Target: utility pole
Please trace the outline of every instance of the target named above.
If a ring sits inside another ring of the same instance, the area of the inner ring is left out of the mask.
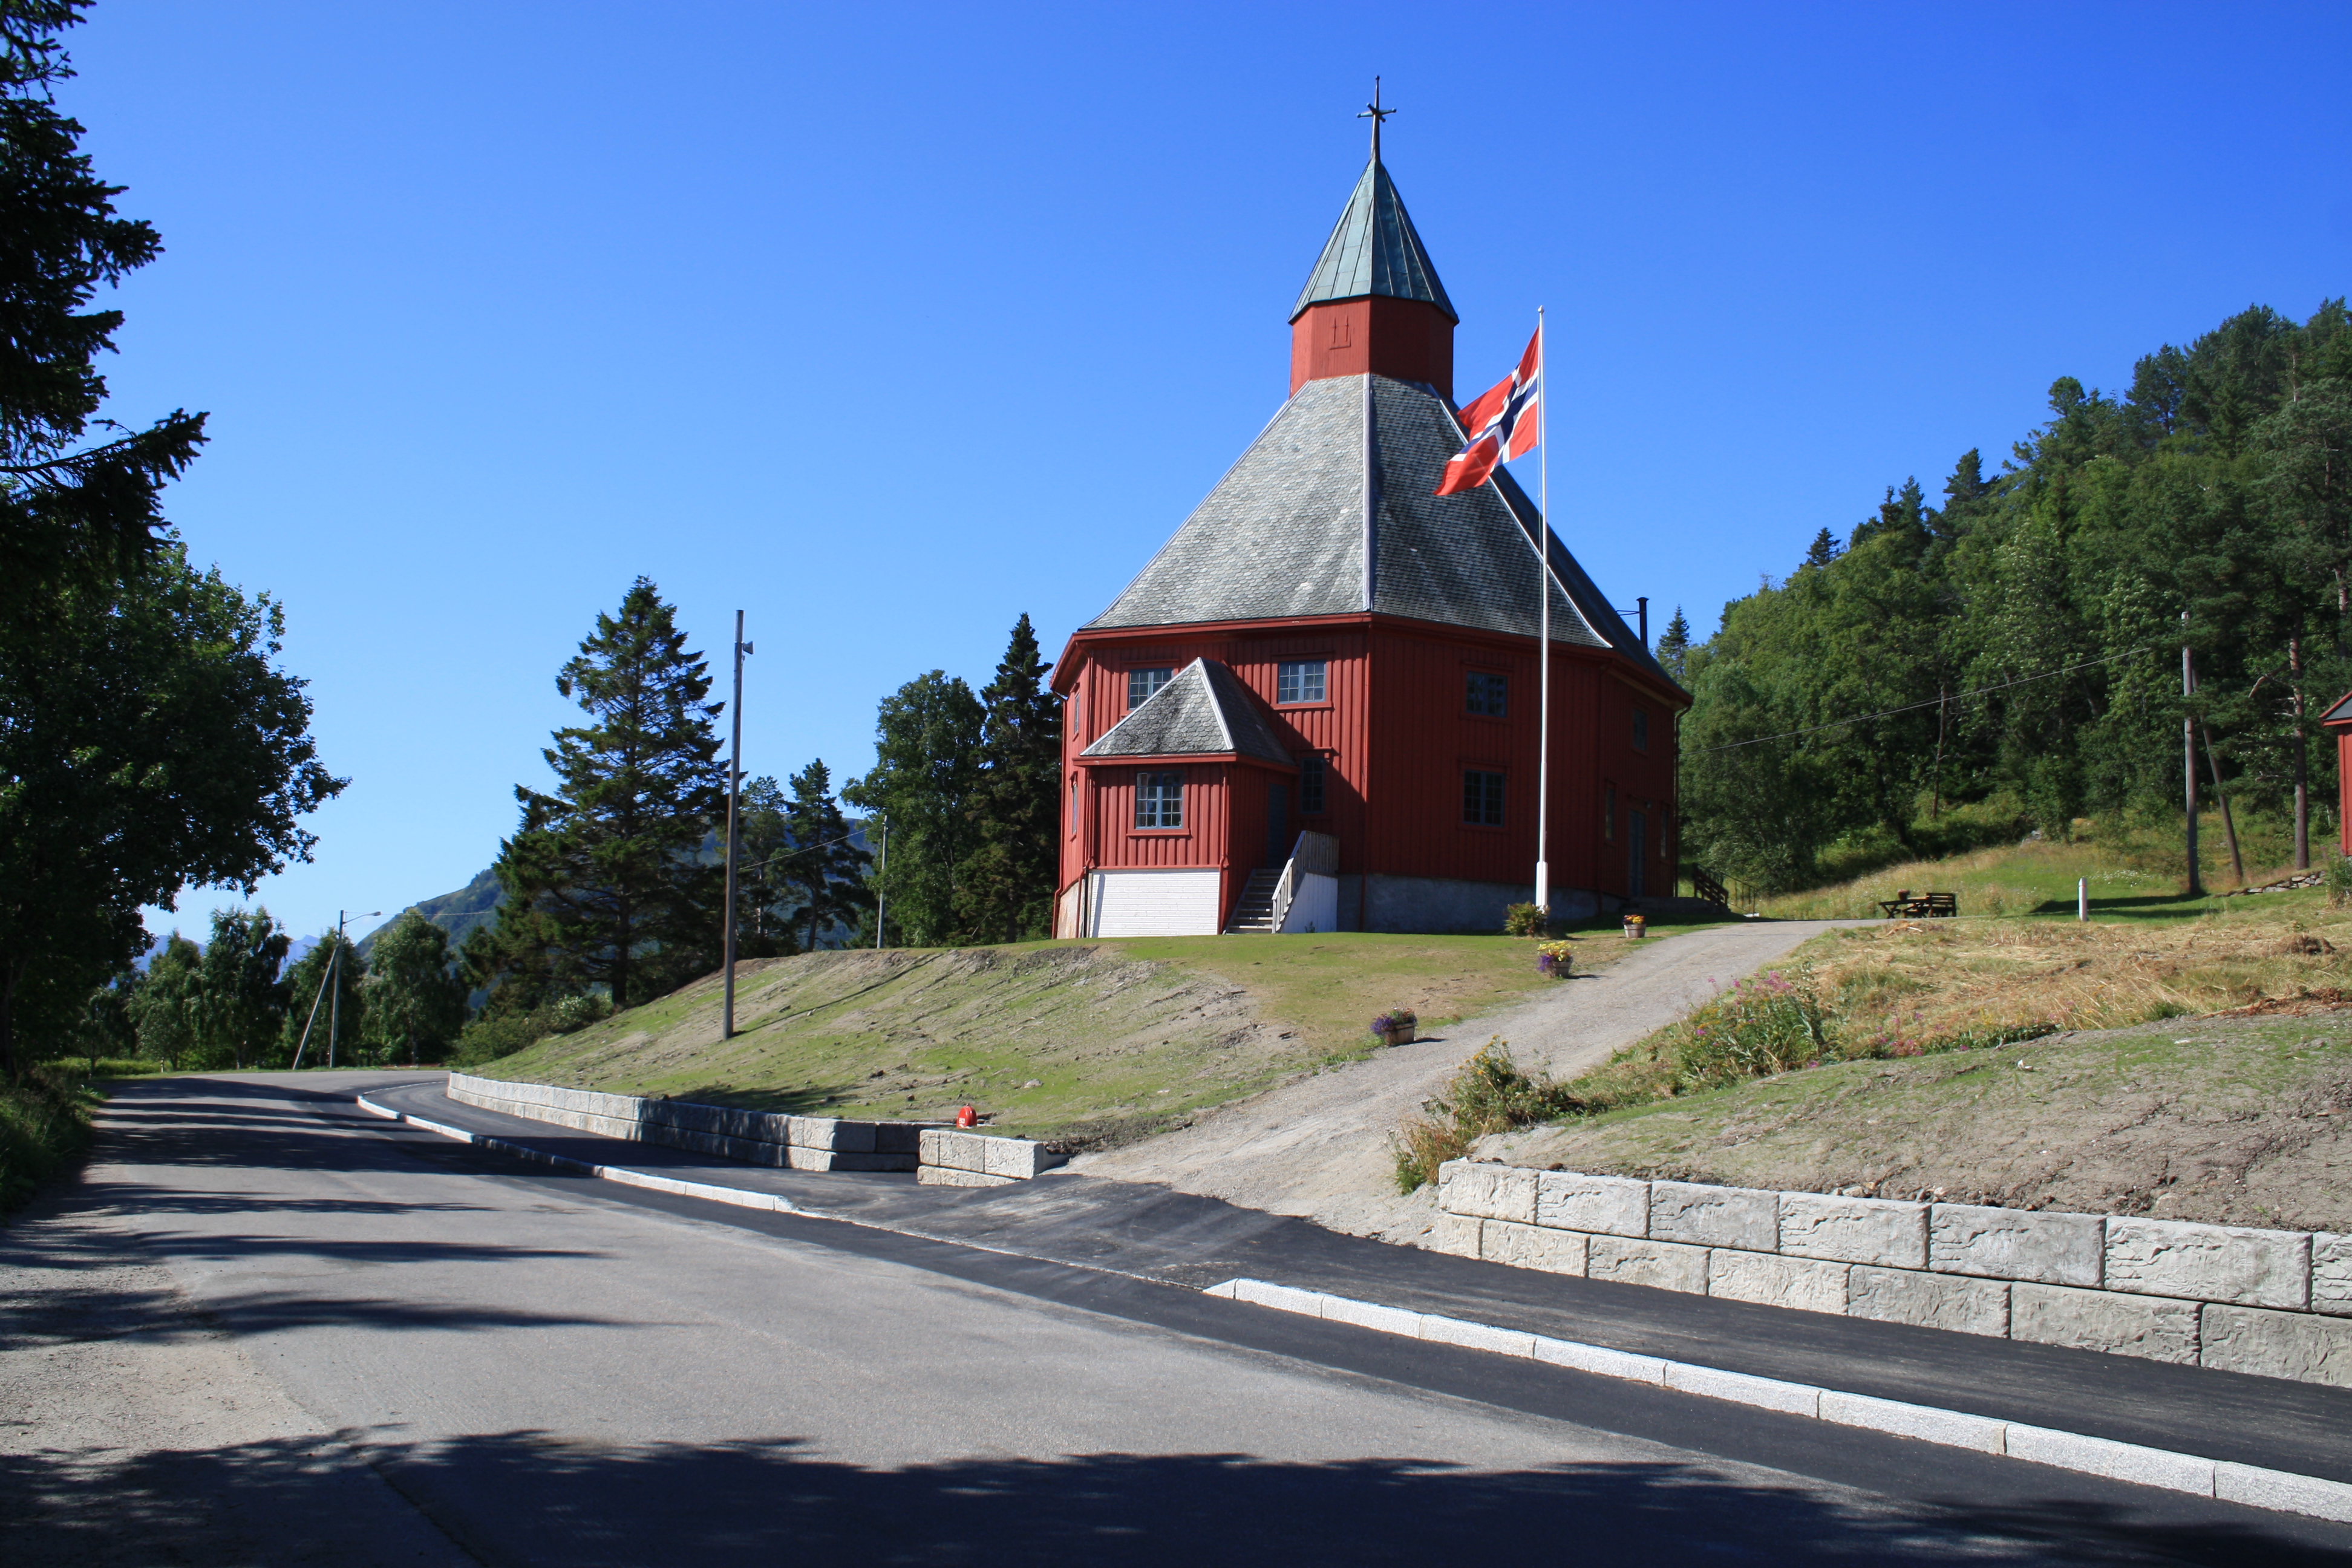
[[[2196,765],[2193,716],[2184,711],[2183,726],[2184,763],[2184,795],[2186,813],[2186,847],[2188,872],[2188,897],[2204,896],[2199,860],[2199,790]],[[2193,695],[2195,688],[2191,650],[2187,639],[2189,611],[2181,612],[2183,640],[2181,652],[2184,706]]]
[[[883,878],[886,869],[888,830],[887,816],[887,812],[879,814],[881,827],[880,846],[876,863],[877,918],[877,931],[876,949],[880,950],[884,944],[885,918],[887,908],[887,891]]]
[[[331,1070],[336,1067],[339,1039],[340,988],[337,984],[341,957],[345,945],[344,931],[349,912],[339,910],[333,949],[331,954],[329,975],[331,1026],[328,1045]],[[361,914],[358,918],[375,918],[383,911],[371,911]]]
[[[754,650],[743,638],[744,612],[739,609],[735,618],[733,672],[725,872],[725,909],[723,931],[724,965],[723,1040],[734,1036],[735,974],[737,946],[738,867],[740,852],[740,738],[744,658]]]

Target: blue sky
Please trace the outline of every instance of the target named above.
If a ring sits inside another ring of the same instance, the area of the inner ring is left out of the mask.
[[[105,0],[72,41],[81,77],[63,95],[127,211],[158,225],[168,252],[120,292],[130,316],[110,375],[118,417],[209,409],[215,441],[169,503],[196,557],[287,605],[286,664],[310,680],[324,758],[352,786],[313,819],[318,858],[266,882],[258,897],[299,931],[449,890],[489,861],[564,705],[552,674],[636,574],[652,576],[716,660],[738,606],[751,616],[746,768],[780,776],[821,755],[843,776],[868,765],[877,699],[934,667],[982,681],[1024,610],[1050,647],[1109,601],[1271,416],[1286,391],[1286,310],[1361,166],[1370,77],[1387,78],[1387,159],[1463,319],[1456,360],[1465,395],[1507,371],[1541,302],[1552,312],[1554,526],[1619,605],[1684,605],[1703,635],[1728,599],[1791,567],[1819,527],[1845,531],[1908,474],[1934,491],[1965,448],[1996,458],[2039,418],[2053,377],[2119,387],[2137,356],[2258,301],[2298,316],[2352,287],[2352,100],[2331,84],[2352,36],[2352,8],[2332,5],[1601,6],[1281,5],[890,7]],[[163,922],[197,931],[223,894],[193,889]]]

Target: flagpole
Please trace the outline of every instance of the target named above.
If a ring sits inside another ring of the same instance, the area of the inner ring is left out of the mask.
[[[1548,820],[1549,811],[1549,727],[1551,668],[1549,606],[1549,603],[1548,464],[1548,416],[1549,387],[1545,362],[1548,347],[1544,309],[1539,305],[1538,338],[1538,393],[1539,472],[1539,513],[1537,546],[1539,601],[1539,709],[1538,795],[1538,835],[1534,902],[1549,915]]]

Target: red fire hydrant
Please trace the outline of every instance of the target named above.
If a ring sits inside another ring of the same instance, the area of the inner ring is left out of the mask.
[[[976,1110],[972,1105],[967,1104],[959,1108],[956,1116],[955,1125],[959,1128],[976,1128],[977,1121]]]

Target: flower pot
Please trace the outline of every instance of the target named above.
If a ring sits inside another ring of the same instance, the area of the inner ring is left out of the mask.
[[[1646,917],[1638,914],[1624,916],[1623,926],[1623,935],[1629,939],[1639,940],[1646,935]]]

